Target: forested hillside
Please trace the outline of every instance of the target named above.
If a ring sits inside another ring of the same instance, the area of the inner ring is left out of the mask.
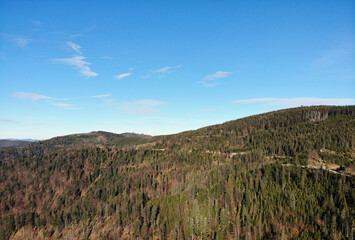
[[[29,144],[21,147],[0,149],[0,239],[211,239],[354,239],[355,221],[355,106],[317,106],[282,110],[249,117],[174,135],[152,137],[144,135],[121,135],[99,132],[61,137]]]

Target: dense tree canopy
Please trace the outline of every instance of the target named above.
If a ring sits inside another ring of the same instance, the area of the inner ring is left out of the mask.
[[[60,238],[101,239],[225,239],[229,238],[254,239],[353,239],[353,230],[355,222],[355,183],[354,179],[355,137],[355,106],[338,107],[320,106],[289,109],[249,117],[175,135],[152,137],[141,135],[118,136],[100,132],[90,135],[73,135],[29,144],[16,148],[7,148],[0,150],[0,238],[21,238],[25,231],[41,238],[55,237]]]

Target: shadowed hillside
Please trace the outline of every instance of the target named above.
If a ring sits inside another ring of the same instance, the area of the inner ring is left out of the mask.
[[[0,181],[1,227],[0,238],[23,239],[35,237],[42,239],[234,239],[353,239],[355,208],[354,204],[355,192],[354,160],[355,156],[355,106],[336,107],[332,106],[317,106],[282,110],[249,117],[174,135],[151,137],[144,135],[97,132],[59,137],[16,148],[0,149]]]

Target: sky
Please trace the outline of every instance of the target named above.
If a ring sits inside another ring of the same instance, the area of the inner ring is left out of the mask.
[[[56,136],[101,130],[117,133],[132,132],[156,135],[177,133],[265,112],[304,105],[355,105],[354,44],[355,5],[353,1],[236,1],[182,1],[79,1],[36,1],[0,0],[0,138],[18,138],[47,139]]]

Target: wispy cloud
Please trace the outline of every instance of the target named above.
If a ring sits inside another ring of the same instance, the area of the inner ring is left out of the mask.
[[[11,95],[14,97],[16,97],[22,99],[29,99],[33,101],[35,101],[43,99],[47,99],[56,100],[56,98],[46,96],[38,94],[22,92],[16,92]]]
[[[69,38],[73,39],[74,38],[81,37],[84,35],[82,34],[72,34],[74,35],[70,35]]]
[[[354,80],[354,48],[354,43],[345,41],[338,45],[338,46],[323,52],[324,53],[320,55],[312,61],[310,63],[309,71],[307,78],[314,80],[331,80],[336,79],[339,83],[345,80],[344,84],[349,84],[348,80]]]
[[[204,109],[196,111],[190,112],[188,113],[191,114],[196,114],[200,113],[213,112],[218,110],[218,108],[207,108],[209,109]]]
[[[83,61],[87,58],[83,56],[80,50],[82,47],[72,42],[67,42],[67,45],[72,48],[75,52],[79,54],[79,56],[74,56],[70,58],[52,59],[52,61],[61,63],[73,66],[77,69],[78,69],[79,73],[88,78],[98,76],[98,73],[95,72],[91,70],[92,69],[88,66],[92,64],[91,63],[86,61]]]
[[[155,71],[158,72],[166,72],[170,69],[172,68],[170,67],[165,67],[161,68]]]
[[[231,73],[232,72],[218,71],[212,74],[206,75],[201,81],[197,81],[196,83],[203,86],[204,87],[213,87],[221,83],[217,81],[214,80],[225,78],[228,77]]]
[[[29,39],[24,38],[20,37],[15,38],[13,39],[16,44],[21,48],[25,48],[28,44],[28,42],[31,40]]]
[[[0,119],[0,123],[7,124],[15,124],[15,125],[19,124],[34,125],[49,125],[48,123],[38,122],[21,122],[16,120],[10,119]]]
[[[82,54],[80,50],[82,47],[72,42],[67,42],[67,45],[70,47],[76,52],[81,55]]]
[[[60,108],[69,109],[79,109],[79,108],[71,104],[63,103],[53,103],[53,105]]]
[[[344,63],[348,63],[352,62],[352,58],[354,50],[354,48],[352,44],[347,44],[339,47],[326,52],[321,56],[315,59],[311,62],[311,67],[315,69],[325,68],[339,64],[344,65]]]
[[[203,86],[204,87],[214,87],[220,84],[220,82],[215,82],[201,81],[197,81],[196,83]]]
[[[120,80],[133,74],[130,73],[125,73],[118,75],[114,76],[115,78]]]
[[[68,58],[56,59],[52,59],[52,61],[70,65],[76,67],[81,74],[89,78],[92,77],[94,77],[98,75],[99,74],[91,70],[91,68],[87,65],[91,65],[91,63],[83,60],[87,58],[83,56],[73,56],[75,57]]]
[[[41,21],[35,20],[31,22],[37,26],[41,26],[42,25]]]
[[[141,99],[143,100],[139,100],[135,101],[129,103],[135,105],[154,106],[158,106],[166,104],[165,102],[157,101],[159,100],[145,99]]]
[[[0,119],[1,124],[2,123],[13,124],[20,124],[21,122],[15,120],[9,119]]]
[[[117,113],[126,114],[150,114],[157,113],[161,112],[161,110],[156,108],[156,107],[167,104],[165,102],[157,101],[159,100],[145,99],[141,99],[143,100],[139,100],[130,102],[123,102],[114,104],[114,106],[118,109]]]
[[[113,94],[109,93],[107,94],[99,95],[91,96],[94,98],[104,98],[108,97],[112,95]]]
[[[232,73],[230,72],[218,71],[213,74],[207,75],[203,78],[206,80],[210,80],[208,81],[212,80],[219,79],[227,77]]]
[[[161,79],[165,77],[166,75],[174,72],[173,69],[177,69],[182,67],[184,65],[182,64],[174,66],[167,66],[162,68],[156,69],[158,70],[151,71],[145,75],[141,76],[142,79],[145,79],[153,77],[158,77],[156,78]]]
[[[42,100],[51,100],[51,105],[62,108],[67,109],[80,109],[76,106],[68,103],[55,102],[58,101],[64,101],[69,99],[67,98],[56,98],[38,94],[33,93],[21,92],[16,92],[12,94],[12,97],[16,97],[22,99],[29,99],[35,102],[35,101]]]
[[[176,69],[181,67],[183,66],[181,63],[180,65],[174,66],[169,66],[161,68],[156,70],[155,72],[161,73],[165,73],[172,69]]]
[[[112,57],[104,56],[103,56],[99,58],[106,59],[114,59]]]
[[[351,105],[355,103],[355,99],[349,98],[256,98],[252,99],[247,99],[237,100],[232,103],[260,103],[264,105],[285,106],[294,107],[304,105],[302,106],[321,105]]]
[[[28,44],[31,40],[34,40],[26,36],[17,35],[17,34],[0,33],[0,36],[4,38],[6,40],[14,43],[21,48],[25,48]]]
[[[149,73],[140,77],[143,79],[147,79],[151,77],[152,75]]]

